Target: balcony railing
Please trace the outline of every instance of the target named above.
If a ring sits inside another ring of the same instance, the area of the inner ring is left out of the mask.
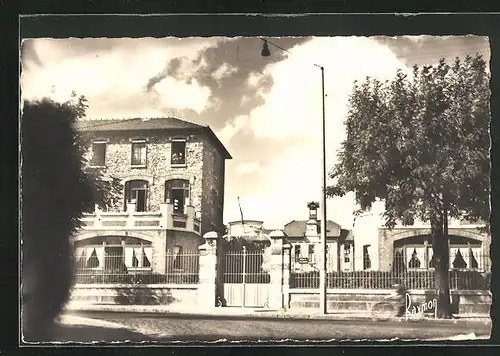
[[[92,213],[84,213],[81,219],[83,229],[88,230],[113,230],[120,229],[153,230],[163,229],[193,232],[200,234],[201,228],[201,221],[196,216],[194,207],[190,206],[185,206],[185,214],[174,214],[172,204],[165,204],[160,204],[160,212],[138,212],[130,208],[125,212],[105,212],[97,209]]]

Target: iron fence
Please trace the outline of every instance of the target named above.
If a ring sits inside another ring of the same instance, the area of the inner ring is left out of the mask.
[[[248,250],[244,249],[240,251],[228,251],[223,253],[221,262],[223,270],[223,282],[226,283],[236,284],[241,283],[257,284],[270,283],[270,276],[265,266],[266,264],[266,254],[265,250]]]
[[[179,254],[171,253],[167,253],[156,257],[154,261],[146,263],[139,263],[137,257],[131,261],[124,255],[107,255],[103,257],[94,256],[89,258],[81,258],[77,261],[74,279],[76,284],[197,284],[199,280],[199,252],[184,252]]]
[[[360,266],[360,270],[342,270],[342,265],[337,265],[333,271],[327,269],[326,278],[327,288],[342,289],[393,289],[394,284],[402,284],[409,289],[417,289],[424,290],[436,288],[436,273],[433,262],[418,265],[407,260],[396,262],[399,256],[395,256],[393,262],[387,270],[371,270],[371,261],[361,260],[358,265],[355,260],[354,266]],[[451,290],[490,290],[491,276],[491,262],[488,256],[477,255],[471,256],[464,253],[458,255],[450,255],[449,286]],[[292,268],[290,279],[290,288],[319,288],[320,283],[319,272],[319,265],[304,264],[302,268]],[[474,264],[468,263],[464,264],[454,263],[457,257],[466,261],[475,261]],[[363,271],[366,266],[370,267]]]

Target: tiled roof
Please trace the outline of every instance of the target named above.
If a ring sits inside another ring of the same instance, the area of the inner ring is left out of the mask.
[[[300,221],[295,220],[285,225],[284,229],[284,233],[289,237],[301,237],[305,236],[306,230],[306,225],[307,221],[304,220]],[[337,235],[333,235],[329,232],[340,229],[340,225],[330,220],[327,223],[327,237],[337,237]]]
[[[207,127],[206,125],[197,124],[171,117],[164,118],[141,118],[119,119],[91,120],[78,120],[75,125],[76,130],[89,132],[90,131],[117,131],[140,130],[151,130],[174,129],[189,129]]]
[[[195,123],[171,117],[166,117],[164,118],[138,118],[120,119],[86,120],[80,120],[75,123],[75,129],[80,132],[103,132],[138,131],[171,130],[191,130],[205,133],[222,151],[226,159],[230,159],[232,158],[230,154],[209,126]]]
[[[352,230],[341,229],[341,240],[350,241],[354,241],[354,235]]]

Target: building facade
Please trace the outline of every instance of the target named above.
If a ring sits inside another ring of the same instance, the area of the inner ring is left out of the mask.
[[[308,204],[309,212],[309,220],[294,220],[284,226],[284,232],[287,242],[291,244],[291,268],[292,272],[310,272],[319,271],[319,262],[321,261],[320,230],[320,221],[318,218],[317,211],[319,204],[313,202]],[[341,226],[333,221],[327,220],[327,272],[348,271],[354,270],[354,241],[352,231],[341,228]]]
[[[434,268],[430,223],[416,220],[412,226],[397,225],[391,229],[384,226],[383,214],[384,206],[383,202],[377,202],[372,210],[364,213],[357,217],[353,229],[355,242],[358,247],[355,254],[356,270],[381,270],[385,271],[394,270],[422,270]],[[490,261],[489,257],[491,240],[491,235],[481,230],[486,225],[479,223],[474,223],[456,219],[449,219],[448,224],[449,246],[449,263],[450,269],[464,269],[484,271],[488,271],[490,267]]]
[[[232,157],[209,127],[173,118],[159,118],[151,119],[135,118],[119,120],[83,120],[76,123],[76,128],[86,148],[86,156],[90,169],[99,170],[103,177],[119,182],[118,198],[104,210],[97,208],[95,212],[85,215],[82,220],[83,226],[73,239],[78,256],[85,256],[87,264],[91,257],[99,269],[109,255],[124,255],[126,267],[152,269],[163,273],[168,266],[164,256],[168,252],[180,254],[184,251],[196,251],[202,235],[209,231],[220,229],[223,223],[225,160]]]

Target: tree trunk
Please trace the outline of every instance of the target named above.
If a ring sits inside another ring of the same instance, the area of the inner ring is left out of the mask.
[[[431,228],[432,242],[435,265],[435,281],[437,297],[437,318],[448,319],[452,318],[450,300],[449,277],[449,251],[448,230],[448,226],[447,222],[448,218],[447,209],[445,204],[442,215],[438,217],[431,218]]]

